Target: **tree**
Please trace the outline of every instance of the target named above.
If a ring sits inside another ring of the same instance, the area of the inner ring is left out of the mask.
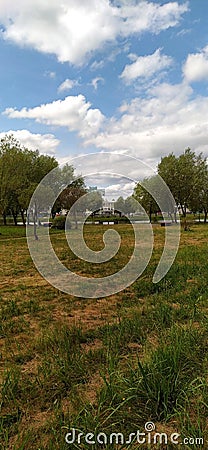
[[[134,197],[132,196],[130,196],[125,199],[125,212],[126,214],[130,214],[136,212],[136,211],[138,208],[138,206],[136,202]]]
[[[115,201],[114,206],[114,210],[116,210],[120,212],[120,214],[121,216],[121,213],[125,213],[125,201],[123,197],[121,196]]]
[[[20,212],[22,219],[24,225],[25,223],[25,218],[24,214],[28,207],[30,199],[36,187],[45,175],[58,165],[57,161],[52,157],[45,155],[39,155],[38,150],[34,151],[29,150],[21,145],[12,135],[6,135],[0,142],[0,212],[4,218],[4,223],[6,223],[6,216],[9,212],[12,213],[15,225],[17,225],[17,217]]]
[[[57,213],[60,213],[66,200],[63,194],[61,195],[62,191],[68,187],[75,179],[74,170],[73,166],[72,166],[67,163],[61,168],[62,167],[57,167],[55,171],[50,173],[49,186],[53,186],[53,190],[55,195],[55,197],[57,193],[57,198],[54,204],[53,204],[51,213],[53,218],[54,218]],[[47,179],[46,182],[47,184]]]
[[[206,180],[206,181],[204,185],[200,194],[200,202],[202,206],[204,214],[204,223],[208,222],[207,221],[208,209],[208,175],[207,173]]]
[[[94,216],[96,211],[97,211],[102,207],[103,201],[101,193],[98,191],[97,190],[91,191],[86,190],[84,186],[84,188],[87,195],[82,197],[82,200],[80,197],[79,206],[79,211],[83,213],[87,210],[92,212],[92,216]]]
[[[102,207],[102,204],[103,202],[101,193],[98,191],[91,191],[93,192],[89,192],[84,205],[85,207],[84,209],[86,210],[87,209],[90,211],[94,212],[98,210]]]
[[[203,175],[200,181],[201,183],[201,187],[199,193],[194,192],[192,196],[190,204],[191,208],[194,213],[199,212],[204,212],[204,223],[208,222],[207,221],[208,209],[208,167],[206,166],[203,171]]]
[[[180,207],[184,217],[186,218],[187,208],[190,208],[193,203],[194,199],[199,198],[203,183],[204,183],[204,173],[206,169],[206,158],[203,158],[202,154],[197,156],[189,147],[178,157],[172,154],[161,159],[161,161],[158,166],[158,172],[170,189],[178,207]]]
[[[75,180],[64,189],[60,194],[58,199],[63,209],[70,210],[73,212],[75,223],[76,230],[78,226],[77,221],[77,214],[76,201],[85,194],[86,194],[86,189],[83,178],[81,176]]]
[[[13,165],[14,157],[14,153],[13,148],[16,142],[11,136],[11,140],[6,136],[5,138],[1,139],[0,144],[0,212],[3,216],[5,225],[6,223],[6,216],[8,212],[9,208],[9,201],[11,201],[12,195],[12,190],[14,183],[14,175],[16,178],[15,169]],[[16,152],[19,151],[17,147]]]
[[[154,185],[154,177],[150,177],[152,178],[144,178],[142,182],[137,184],[134,190],[133,196],[145,210],[149,216],[150,222],[152,222],[152,214],[157,212],[159,208],[156,202],[152,196],[147,190],[145,187],[149,186],[149,187]]]

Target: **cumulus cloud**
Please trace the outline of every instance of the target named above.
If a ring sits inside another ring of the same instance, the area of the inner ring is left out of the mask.
[[[119,37],[128,37],[129,35],[142,33],[146,31],[156,33],[177,25],[188,8],[187,2],[181,4],[172,1],[162,5],[151,2],[130,0],[126,2],[120,0],[116,4],[108,0],[89,0],[85,3],[81,0],[40,0],[19,0],[15,2],[11,0],[0,0],[0,22],[3,26],[2,35],[4,39],[12,41],[20,46],[26,46],[37,50],[41,52],[55,54],[60,62],[69,62],[75,64],[83,63],[95,51],[103,47],[105,43],[114,41]]]
[[[130,54],[130,59],[133,59],[134,61],[132,64],[126,65],[121,75],[121,76],[127,84],[131,83],[134,79],[141,78],[148,79],[152,77],[156,73],[160,72],[165,69],[169,67],[173,63],[173,59],[166,55],[161,55],[161,49],[157,49],[153,54],[144,56],[137,56]]]
[[[126,182],[126,180],[124,180],[123,183],[112,184],[112,185],[106,187],[105,192],[106,197],[112,199],[116,199],[121,196],[125,198],[131,195],[132,195],[136,183],[134,182]],[[109,178],[109,182],[111,181]]]
[[[154,172],[152,166],[143,163],[137,158],[131,158],[130,155],[123,152],[106,152],[101,151],[85,155],[80,164],[80,157],[76,159],[71,158],[67,161],[75,167],[75,174],[78,175],[82,173],[82,167],[84,164],[85,178],[85,182],[87,186],[96,186],[100,188],[104,188],[107,197],[115,198],[121,195],[125,197],[131,194],[136,182],[143,179],[144,177],[153,175]],[[62,162],[67,163],[66,159],[62,160]]]
[[[120,15],[123,19],[122,26],[122,33],[126,35],[126,36],[133,33],[143,32],[148,30],[153,33],[157,34],[161,31],[175,26],[179,23],[182,14],[188,11],[188,2],[184,2],[182,5],[177,2],[169,2],[162,5],[151,2],[146,1],[142,1],[136,2],[132,0],[124,2],[124,1],[119,2],[124,5],[120,9]]]
[[[96,134],[100,128],[104,119],[104,117],[99,109],[92,109],[90,102],[87,102],[84,96],[80,94],[77,96],[68,96],[63,100],[58,100],[51,103],[45,104],[29,109],[23,108],[19,111],[13,108],[8,108],[2,113],[6,115],[10,118],[17,119],[31,118],[38,122],[56,126],[65,126],[71,131],[77,131],[82,138],[89,138]]]
[[[89,145],[93,143],[97,148],[114,151],[123,150],[130,154],[154,164],[163,156],[170,152],[174,152],[179,153],[189,146],[196,150],[203,150],[208,156],[208,147],[207,143],[208,127],[207,113],[208,109],[208,97],[197,96],[192,99],[192,89],[188,84],[184,83],[173,85],[166,83],[161,84],[150,89],[147,98],[134,98],[130,103],[126,103],[121,106],[119,118],[111,118],[107,123],[104,131],[98,134],[96,138],[86,140]]]
[[[3,138],[7,133],[7,135],[11,135],[11,134],[25,147],[31,150],[36,150],[38,149],[41,154],[43,154],[54,155],[60,142],[53,134],[35,134],[25,129],[21,129],[23,130],[10,130],[6,132],[1,132],[0,134],[0,138]]]
[[[183,71],[185,79],[189,82],[195,82],[205,80],[207,80],[208,76],[208,46],[206,46],[201,52],[193,54],[189,54],[183,67]]]
[[[208,156],[208,146],[207,142],[208,128],[207,112],[208,108],[208,97],[200,95],[193,97],[193,90],[189,84],[184,81],[182,83],[173,85],[166,83],[159,84],[149,89],[146,97],[136,97],[129,102],[121,105],[116,117],[106,118],[99,109],[92,109],[90,104],[83,95],[71,97],[56,101],[29,109],[24,108],[19,111],[10,107],[3,113],[12,118],[29,118],[48,125],[57,126],[66,126],[71,131],[77,132],[85,146],[94,146],[98,149],[129,154],[149,162],[150,166],[155,167],[160,158],[170,152],[179,153],[189,146],[195,150],[204,152]]]
[[[58,88],[58,92],[62,92],[72,89],[73,87],[78,85],[78,81],[77,80],[67,79],[65,81],[64,79],[64,83],[63,81]]]

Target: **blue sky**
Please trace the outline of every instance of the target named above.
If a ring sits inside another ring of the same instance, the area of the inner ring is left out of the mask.
[[[23,145],[53,155],[61,162],[75,155],[104,151],[118,152],[134,156],[155,167],[162,156],[172,152],[180,154],[187,146],[208,156],[208,0],[173,1],[161,0],[148,1],[138,0],[61,0],[19,0],[15,3],[11,0],[0,0],[0,51],[1,59],[0,82],[0,137],[11,131]]]

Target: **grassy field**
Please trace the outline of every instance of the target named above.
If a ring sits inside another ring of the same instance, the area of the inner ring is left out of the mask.
[[[151,261],[143,275],[130,287],[119,293],[107,298],[87,299],[76,298],[58,291],[47,283],[36,270],[29,254],[23,227],[0,227],[0,252],[1,256],[0,277],[1,292],[0,297],[0,379],[1,385],[0,410],[0,446],[2,450],[107,449],[183,449],[208,448],[208,421],[207,417],[208,395],[207,381],[208,377],[208,258],[207,225],[192,225],[190,232],[182,232],[180,246],[176,260],[165,278],[156,285],[151,280],[163,249],[164,237],[164,228],[154,224],[155,246]],[[116,225],[116,229],[121,233],[122,241],[121,251],[111,262],[97,265],[82,262],[72,254],[68,248],[63,232],[52,232],[51,239],[60,259],[74,271],[90,276],[102,276],[117,271],[129,260],[134,243],[131,225]],[[138,430],[144,433],[144,424],[150,421],[155,423],[157,433],[179,433],[179,447],[168,439],[168,444],[155,444],[146,442],[152,435],[145,434],[145,445],[137,442],[126,443],[128,436]],[[97,434],[102,432],[109,437],[111,433],[122,433],[126,439],[123,444],[109,443],[86,443],[85,436],[87,432]],[[102,234],[106,227],[87,225],[85,229],[86,242],[94,251],[102,248]],[[67,443],[64,436],[74,428],[84,433],[79,442]],[[202,437],[205,443],[197,442]]]

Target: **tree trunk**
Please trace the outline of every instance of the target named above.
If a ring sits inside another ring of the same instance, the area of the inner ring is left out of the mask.
[[[37,229],[37,208],[36,201],[34,205],[33,216],[34,230],[34,234],[35,240],[38,240]]]
[[[21,216],[24,227],[26,224],[24,214],[24,210],[21,209]]]
[[[76,209],[74,208],[73,214],[74,214],[75,225],[75,229],[78,229],[77,217],[76,213]]]
[[[207,223],[207,214],[208,212],[205,208],[204,210],[204,223]]]
[[[3,218],[3,222],[6,227],[7,224],[7,217],[5,212],[2,214]]]
[[[186,206],[181,205],[181,207],[182,213],[184,218],[186,218]]]
[[[30,221],[30,213],[27,209],[27,224],[29,227]]]
[[[17,215],[13,209],[12,210],[12,214],[15,226],[17,226]]]
[[[152,221],[152,208],[150,205],[149,214],[150,224]]]
[[[168,212],[168,217],[172,220],[170,221],[174,222],[173,216],[171,212],[169,210]]]

